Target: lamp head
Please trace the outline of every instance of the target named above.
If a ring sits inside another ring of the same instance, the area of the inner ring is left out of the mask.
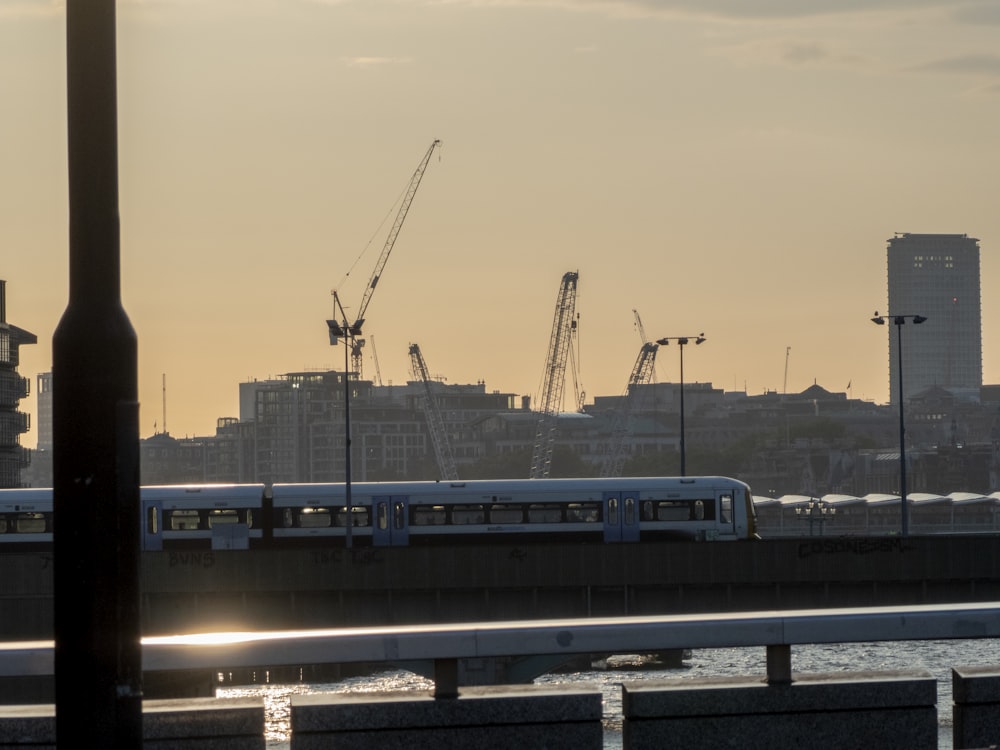
[[[876,311],[871,319],[872,322],[878,325],[885,325],[885,318],[879,315],[880,314]]]
[[[913,323],[916,324],[920,324],[926,321],[927,319],[925,316],[915,315],[913,317]]]
[[[704,333],[700,333],[702,334],[699,334],[695,341],[695,345],[700,345],[702,343],[706,340]]]

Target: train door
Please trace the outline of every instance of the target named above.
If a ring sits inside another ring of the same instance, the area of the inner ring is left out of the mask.
[[[628,492],[604,492],[603,496],[604,542],[634,542],[639,540],[638,499],[636,493]]]
[[[142,510],[141,531],[142,545],[143,550],[159,551],[163,549],[162,525],[163,521],[163,504],[161,500],[142,500],[141,504]]]
[[[372,522],[373,546],[404,546],[408,544],[408,496],[373,496],[372,501]]]
[[[733,535],[735,532],[735,512],[734,493],[730,491],[727,491],[718,493],[718,529],[720,535]]]

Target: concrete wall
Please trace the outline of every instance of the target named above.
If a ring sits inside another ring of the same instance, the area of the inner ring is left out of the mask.
[[[424,747],[446,750],[453,748],[476,748],[480,750],[508,750],[512,748],[572,748],[576,750],[599,750],[603,744],[602,713],[602,694],[595,688],[587,690],[554,689],[526,686],[522,687],[462,688],[457,698],[435,699],[428,693],[388,693],[363,695],[327,694],[293,696],[291,704],[292,750],[323,750],[334,746],[351,750],[388,750]]]
[[[655,684],[627,684],[623,686],[623,747],[627,750],[656,750],[669,746],[693,750],[730,747],[742,750],[817,747],[935,748],[937,744],[936,682],[928,672],[852,673],[824,675],[796,675],[790,684],[768,685],[758,678],[729,678],[706,680],[676,680]]]
[[[145,701],[143,707],[143,747],[152,750],[156,748],[175,750],[263,750],[265,746],[263,700],[241,700],[199,699],[184,700]],[[22,706],[0,706],[0,750],[31,747],[35,750],[56,750],[55,707],[51,704]],[[60,747],[68,747],[73,743],[63,742]]]
[[[953,747],[957,750],[1000,746],[1000,666],[987,667],[973,667],[953,668],[952,673],[953,701]]]
[[[224,629],[278,629],[503,619],[548,618],[984,601],[1000,599],[1000,547],[993,536],[961,537],[835,538],[728,543],[554,544],[502,544],[407,548],[256,550],[192,550],[143,553],[142,566],[142,612],[145,634]],[[52,637],[51,556],[43,552],[10,554],[0,551],[0,640]]]

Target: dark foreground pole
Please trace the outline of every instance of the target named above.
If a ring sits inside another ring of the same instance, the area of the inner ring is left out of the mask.
[[[58,747],[138,748],[142,747],[141,664],[139,605],[139,454],[137,384],[137,337],[121,304],[118,205],[115,0],[67,0],[67,52],[70,288],[69,304],[53,336],[54,546],[56,721]]]

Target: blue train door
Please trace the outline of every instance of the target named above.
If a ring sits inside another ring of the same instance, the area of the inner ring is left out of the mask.
[[[408,496],[373,496],[372,501],[373,525],[373,546],[404,546],[408,544]]]
[[[638,507],[638,501],[635,493],[625,492],[604,492],[603,496],[604,524],[604,542],[634,542],[639,540]]]

